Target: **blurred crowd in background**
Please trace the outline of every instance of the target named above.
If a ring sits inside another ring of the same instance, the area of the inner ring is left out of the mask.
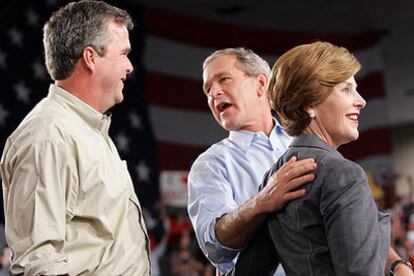
[[[144,212],[150,239],[152,268],[152,275],[156,276],[161,275],[194,276],[198,275],[202,276],[215,275],[215,269],[204,256],[198,246],[196,238],[185,206],[178,207],[165,205],[165,202],[172,202],[169,198],[158,204],[158,214],[151,214],[147,211]],[[371,173],[367,172],[368,177],[371,190],[380,210],[390,213],[392,224],[392,245],[402,258],[409,259],[414,266],[414,218],[413,179],[406,176],[407,189],[401,195],[397,195],[394,183],[397,177],[402,177],[395,174],[388,177],[389,182],[382,186],[377,185]],[[8,267],[10,263],[11,252],[7,245],[4,234],[4,225],[1,225],[0,230],[1,239],[0,242],[0,250],[1,254],[0,261],[0,276],[8,275]],[[184,194],[185,189],[181,190]]]
[[[168,206],[165,202],[178,202],[170,199],[164,199],[158,205],[158,214],[151,214],[144,209],[144,213],[150,238],[152,269],[152,276],[163,275],[191,276],[200,275],[204,276],[215,275],[215,269],[204,256],[198,246],[196,238],[185,206]],[[413,178],[406,177],[407,188],[403,194],[397,196],[396,189],[394,182],[398,176],[395,174],[391,175],[385,185],[381,186],[377,185],[371,173],[367,172],[368,177],[371,190],[380,210],[387,212],[391,214],[392,227],[392,245],[402,258],[409,259],[414,266],[414,219]],[[10,263],[11,252],[7,245],[4,234],[4,225],[1,225],[0,230],[1,239],[0,242],[0,250],[1,254],[0,261],[0,276],[8,275],[8,267]],[[178,194],[172,195],[170,190],[168,194],[171,196],[185,197],[185,194],[179,195]],[[186,193],[183,188],[181,193]]]

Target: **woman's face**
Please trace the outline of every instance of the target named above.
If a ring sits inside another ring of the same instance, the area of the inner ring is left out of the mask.
[[[330,94],[321,104],[308,108],[309,113],[314,113],[315,117],[311,122],[310,126],[307,128],[307,132],[314,133],[336,149],[341,145],[342,145],[357,139],[359,134],[358,129],[359,122],[358,119],[361,109],[365,107],[366,102],[356,90],[357,86],[353,76],[348,79],[338,84],[329,92]]]

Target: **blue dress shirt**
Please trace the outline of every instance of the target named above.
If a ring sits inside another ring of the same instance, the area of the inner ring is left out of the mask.
[[[230,131],[229,137],[213,145],[197,158],[190,171],[188,190],[188,212],[196,233],[197,239],[204,254],[221,272],[226,272],[234,266],[236,258],[240,250],[232,249],[220,244],[215,235],[215,223],[218,218],[236,209],[257,193],[264,175],[286,150],[291,142],[292,138],[286,134],[277,121],[275,126],[268,137],[262,132],[238,131]]]

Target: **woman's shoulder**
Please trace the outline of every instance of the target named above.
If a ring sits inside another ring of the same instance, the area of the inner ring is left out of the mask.
[[[292,151],[289,155],[296,155],[300,159],[310,158],[314,158],[317,164],[317,168],[315,172],[318,178],[322,178],[334,180],[347,179],[359,179],[365,176],[364,170],[355,162],[345,158],[337,151],[329,151],[317,148],[308,148],[304,149],[295,151],[297,152]],[[290,152],[285,152],[288,154]]]
[[[354,173],[361,174],[359,173],[364,173],[362,167],[355,162],[345,158],[341,155],[327,154],[329,155],[324,155],[321,159],[320,157],[319,163],[323,169],[323,170],[328,171],[331,173],[345,174]]]
[[[324,159],[320,160],[318,164],[318,169],[316,173],[322,185],[324,191],[328,194],[338,194],[338,196],[344,193],[350,189],[360,189],[363,187],[367,186],[366,174],[360,165],[350,160],[343,157],[339,157],[334,155],[327,155]]]

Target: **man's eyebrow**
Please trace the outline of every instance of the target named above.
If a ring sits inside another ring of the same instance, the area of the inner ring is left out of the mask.
[[[203,84],[203,91],[206,92],[208,91],[206,91],[208,87],[209,86],[211,85],[211,81],[215,79],[218,79],[224,75],[229,74],[226,72],[222,71],[220,72],[219,72],[213,75],[208,81]]]

